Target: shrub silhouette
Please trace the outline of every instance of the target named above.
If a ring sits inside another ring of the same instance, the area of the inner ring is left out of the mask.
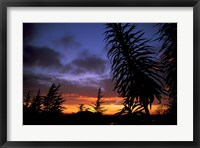
[[[113,76],[114,86],[114,90],[116,90],[121,97],[126,98],[125,104],[132,106],[134,105],[134,100],[139,100],[143,105],[147,116],[151,115],[150,114],[148,108],[149,103],[150,105],[150,109],[155,97],[161,102],[161,96],[163,92],[162,80],[163,78],[159,70],[160,68],[154,57],[154,53],[152,47],[148,45],[149,40],[142,37],[145,32],[139,31],[135,31],[136,25],[125,24],[117,23],[110,23],[106,24],[105,39],[107,43],[106,47],[108,48],[108,57],[110,60],[112,65],[111,67]]]
[[[81,104],[78,106],[78,109],[79,109],[78,112],[82,112],[85,111],[85,107],[84,107],[84,104]],[[86,109],[87,110],[87,109]]]

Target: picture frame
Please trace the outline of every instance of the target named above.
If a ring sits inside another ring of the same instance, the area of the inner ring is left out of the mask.
[[[199,97],[198,86],[199,88],[199,58],[200,54],[198,50],[200,48],[199,44],[200,28],[200,4],[199,0],[150,0],[152,1],[144,0],[95,0],[87,0],[83,1],[79,0],[47,0],[43,1],[33,0],[25,1],[27,0],[6,0],[0,2],[0,23],[0,34],[1,32],[0,41],[0,48],[1,46],[0,54],[1,58],[0,63],[1,72],[0,76],[0,109],[1,107],[0,116],[0,146],[3,147],[52,147],[117,147],[115,148],[122,147],[160,147],[166,148],[169,147],[175,147],[179,148],[186,147],[199,147],[199,135],[200,133],[199,128],[199,124],[200,116],[198,107],[200,104],[198,99]],[[7,141],[7,78],[7,17],[7,7],[53,7],[66,7],[64,6],[73,7],[193,7],[193,35],[194,39],[193,42],[194,46],[193,53],[193,69],[194,67],[193,76],[193,87],[194,85],[193,94],[193,118],[194,116],[193,125],[193,142],[181,141],[139,141],[100,141],[71,141],[63,142],[53,141],[49,142],[45,141],[39,141],[35,142],[29,141]]]

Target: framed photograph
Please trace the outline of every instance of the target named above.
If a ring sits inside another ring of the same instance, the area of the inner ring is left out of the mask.
[[[0,49],[1,61],[0,93],[1,115],[0,147],[126,147],[199,147],[199,109],[198,92],[199,78],[198,62],[199,51],[199,10],[200,5],[199,1],[191,1],[187,0],[175,1],[170,0],[166,1],[126,0],[103,1],[97,0],[79,1],[59,0],[41,1],[31,0],[27,1],[21,0],[10,0],[0,2],[1,18],[0,16],[1,28]]]

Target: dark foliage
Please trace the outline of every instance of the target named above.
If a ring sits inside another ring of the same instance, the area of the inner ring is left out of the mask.
[[[118,115],[123,115],[130,114],[128,115],[134,114],[139,115],[143,115],[144,113],[143,114],[144,109],[144,105],[138,102],[134,102],[133,104],[130,104],[128,101],[127,104],[125,99],[124,106],[121,111],[115,114]]]
[[[163,42],[162,47],[160,51],[161,55],[161,59],[165,73],[164,74],[168,90],[169,98],[169,107],[168,114],[170,114],[174,116],[175,119],[177,115],[177,23],[166,23],[164,24],[158,24],[159,28],[158,34],[161,36],[158,39],[158,40]]]
[[[129,108],[124,107],[124,112],[120,112],[120,116],[112,115],[102,115],[101,111],[102,111],[101,105],[100,104],[99,112],[92,112],[84,109],[84,104],[80,104],[79,108],[82,110],[78,112],[73,114],[52,114],[52,112],[44,112],[44,107],[43,102],[46,97],[54,96],[59,96],[58,89],[55,88],[59,88],[55,85],[49,89],[49,91],[46,96],[41,96],[40,93],[40,89],[38,92],[36,96],[32,98],[32,100],[26,110],[24,110],[23,124],[26,125],[145,125],[150,124],[154,125],[167,124],[165,125],[173,124],[177,124],[171,118],[171,116],[165,115],[156,116],[152,115],[151,117],[152,121],[151,123],[142,111],[144,110],[143,105],[138,102],[131,106],[132,112],[133,113],[129,114]],[[102,97],[101,92],[102,94],[101,87],[98,92],[98,97],[96,98],[99,98],[97,102],[101,101]],[[25,97],[26,98],[31,98],[30,94],[30,90]]]
[[[135,31],[136,25],[125,24],[117,23],[110,23],[105,25],[107,30],[105,33],[106,36],[105,39],[107,42],[108,53],[108,57],[112,64],[112,69],[114,85],[114,90],[116,90],[120,96],[126,99],[124,103],[130,108],[130,107],[134,105],[134,101],[140,101],[144,107],[147,117],[149,114],[148,105],[153,103],[155,97],[160,101],[163,90],[162,82],[163,76],[162,78],[159,65],[156,61],[152,47],[148,45],[149,40],[143,38],[144,32],[140,31]]]
[[[40,95],[40,91],[39,89],[37,95],[32,98],[31,98],[30,94],[30,90],[27,94],[23,100],[24,107],[23,118],[23,123],[26,124],[39,124],[37,123],[44,124],[51,124],[56,123],[60,115],[61,117],[62,113],[62,110],[65,108],[61,105],[64,101],[64,100],[58,92],[60,85],[56,86],[53,83],[46,96],[42,96]]]

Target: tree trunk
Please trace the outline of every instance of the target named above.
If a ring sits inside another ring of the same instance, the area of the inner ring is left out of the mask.
[[[149,124],[150,122],[151,124],[151,119],[148,107],[148,103],[147,102],[143,102],[144,107]]]
[[[148,108],[148,104],[144,104],[144,107],[147,117],[150,116],[149,109]]]

